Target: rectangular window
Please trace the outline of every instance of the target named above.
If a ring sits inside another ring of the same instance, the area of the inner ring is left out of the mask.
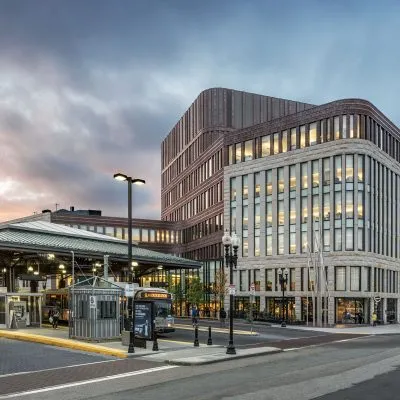
[[[270,227],[272,227],[272,202],[267,202],[266,205],[266,224],[267,228]]]
[[[244,230],[248,230],[248,207],[247,205],[242,207],[242,229]]]
[[[284,191],[284,168],[282,167],[277,169],[277,174],[278,182],[277,180],[278,188],[278,193],[283,193]]]
[[[300,126],[300,148],[305,148],[306,146],[306,129],[305,125],[301,125],[303,126]]]
[[[271,138],[269,135],[261,138],[262,148],[262,157],[265,157],[270,155],[271,153]]]
[[[350,138],[354,138],[354,115],[350,115],[349,122],[349,136]]]
[[[273,283],[273,269],[266,269],[266,273],[265,274],[266,280],[265,285],[266,291],[272,291]]]
[[[345,175],[346,182],[352,183],[354,179],[354,161],[353,155],[347,155],[345,156],[346,166]]]
[[[301,196],[301,223],[307,223],[308,219],[308,201],[307,196],[303,196],[302,198]]]
[[[350,251],[354,249],[354,236],[353,231],[354,231],[352,227],[347,227],[345,231],[346,233],[346,250]]]
[[[255,204],[254,207],[254,228],[256,229],[260,229],[260,204]]]
[[[309,136],[310,146],[317,144],[317,124],[315,123],[311,123],[309,127]]]
[[[255,257],[259,257],[260,255],[260,236],[254,236],[254,255]]]
[[[315,160],[313,161],[312,162],[312,186],[314,187],[318,187],[319,185],[319,160]]]
[[[148,242],[148,230],[146,229],[142,229],[141,231],[142,237],[141,241],[144,242]]]
[[[361,268],[352,266],[351,268],[350,266],[350,290],[353,291],[360,291],[361,289]]]
[[[307,253],[308,249],[308,242],[307,231],[302,231],[301,234],[301,252],[303,253]]]
[[[291,145],[290,149],[293,150],[297,149],[297,128],[292,128],[290,132],[291,132],[290,137],[291,135]]]
[[[323,198],[323,217],[324,221],[329,221],[330,219],[330,193],[328,192],[329,193],[324,193]]]
[[[242,257],[248,257],[248,237],[245,237],[243,234],[242,243]]]
[[[341,219],[342,215],[342,192],[340,191],[336,191],[334,195],[335,197],[335,219]]]
[[[272,170],[268,170],[266,173],[266,194],[267,196],[271,196],[272,194]]]
[[[323,234],[323,251],[330,251],[330,230],[328,229],[324,229]]]
[[[339,154],[339,156],[335,156],[335,184],[341,183],[342,181],[342,158]]]
[[[312,198],[312,207],[313,221],[318,222],[319,220],[319,195],[313,195]]]
[[[267,235],[266,238],[266,255],[269,256],[267,255],[272,255],[272,235]]]
[[[290,240],[289,246],[289,250],[290,254],[295,254],[296,252],[296,233],[294,232],[290,232],[289,240]]]
[[[362,191],[358,191],[357,197],[358,195],[357,207],[357,211],[359,221],[364,219],[364,215],[363,198],[363,193]]]
[[[240,163],[242,159],[242,145],[241,143],[237,143],[236,146],[236,157],[235,159],[236,163]]]
[[[364,156],[362,155],[358,155],[358,182],[360,183],[364,182]]]
[[[284,225],[285,221],[284,204],[284,200],[279,200],[278,203],[278,225],[280,226]]]
[[[290,286],[289,285],[290,291],[294,291],[296,290],[295,285],[296,287],[296,279],[295,268],[290,268]]]
[[[231,193],[231,199],[230,197],[231,202],[237,201],[236,200],[236,178],[234,177],[230,179]]]
[[[335,269],[335,290],[338,291],[345,291],[346,289],[346,267],[340,267],[336,266]]]
[[[346,191],[346,218],[349,219],[353,219],[354,217],[354,208],[353,201],[354,203],[353,196],[353,191],[349,190],[350,191]],[[336,193],[338,193],[337,191]]]
[[[326,186],[326,185],[330,185],[331,179],[330,160],[329,158],[324,158],[323,161],[323,185]]]
[[[290,178],[289,176],[290,184],[290,191],[295,191],[296,189],[296,167],[295,165],[291,165],[289,168]]]
[[[232,165],[234,162],[234,145],[230,145],[228,149],[228,159],[229,165]]]
[[[334,117],[334,139],[336,140],[340,139],[340,122],[339,117]]]
[[[342,229],[340,228],[336,228],[334,232],[335,232],[335,251],[341,251],[342,249]]]
[[[242,178],[242,199],[244,200],[248,200],[248,175],[243,175]]]
[[[259,198],[260,196],[260,173],[258,172],[254,174],[254,196],[255,198]]]
[[[288,148],[288,141],[287,132],[286,130],[282,132],[282,151],[283,153],[287,152]]]
[[[295,198],[291,198],[290,201],[290,224],[292,225],[296,224],[296,200]]]
[[[342,117],[342,136],[343,138],[347,138],[348,137],[347,132],[347,117],[348,116],[344,115]]]
[[[280,255],[284,254],[284,234],[278,234],[278,254]]]
[[[253,158],[253,144],[252,140],[251,140],[244,142],[244,160],[247,161],[252,160]]]
[[[279,152],[279,133],[275,133],[274,135],[273,133],[273,148],[274,154],[278,154]]]
[[[306,162],[301,164],[301,189],[307,189],[308,187],[308,165]]]
[[[133,228],[132,231],[132,241],[137,242],[141,241],[140,240],[140,229],[138,228]]]

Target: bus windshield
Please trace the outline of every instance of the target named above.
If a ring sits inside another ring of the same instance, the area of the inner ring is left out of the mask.
[[[157,317],[161,317],[165,318],[171,315],[171,303],[164,301],[156,301],[155,304],[155,316]]]

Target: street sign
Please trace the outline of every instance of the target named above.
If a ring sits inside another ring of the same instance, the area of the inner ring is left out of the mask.
[[[133,284],[126,284],[125,287],[125,296],[128,297],[133,297],[134,295],[134,288]]]
[[[95,309],[96,307],[96,301],[95,296],[90,296],[89,301],[90,307],[91,309]]]
[[[373,300],[374,300],[375,303],[379,303],[381,301],[381,297],[379,296],[374,296]]]
[[[236,293],[236,289],[235,284],[234,286],[233,284],[229,286],[228,291],[229,295],[235,295]]]

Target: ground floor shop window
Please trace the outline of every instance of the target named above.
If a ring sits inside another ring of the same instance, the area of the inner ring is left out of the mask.
[[[296,312],[295,297],[285,297],[284,302],[282,297],[271,297],[273,298],[266,297],[266,308],[264,311],[264,318],[266,319],[279,321],[283,318],[289,321],[294,321],[297,319]]]
[[[388,323],[395,323],[397,320],[397,316],[396,318],[397,312],[397,299],[387,299],[386,317]]]
[[[369,304],[370,298],[335,298],[336,318],[336,323],[349,324],[365,323],[369,323]]]

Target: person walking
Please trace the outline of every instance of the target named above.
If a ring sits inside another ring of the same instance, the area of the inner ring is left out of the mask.
[[[197,325],[198,321],[197,319],[198,317],[198,312],[196,306],[193,306],[191,312],[192,321],[193,327]]]
[[[227,316],[226,312],[223,307],[222,309],[221,307],[220,314],[220,323],[221,327],[225,327],[226,316]]]
[[[373,326],[376,326],[377,324],[377,314],[374,312],[372,315],[372,320]]]
[[[53,329],[58,329],[58,324],[60,316],[60,313],[58,308],[56,308],[53,312],[53,313],[52,317],[53,321],[52,323]]]

